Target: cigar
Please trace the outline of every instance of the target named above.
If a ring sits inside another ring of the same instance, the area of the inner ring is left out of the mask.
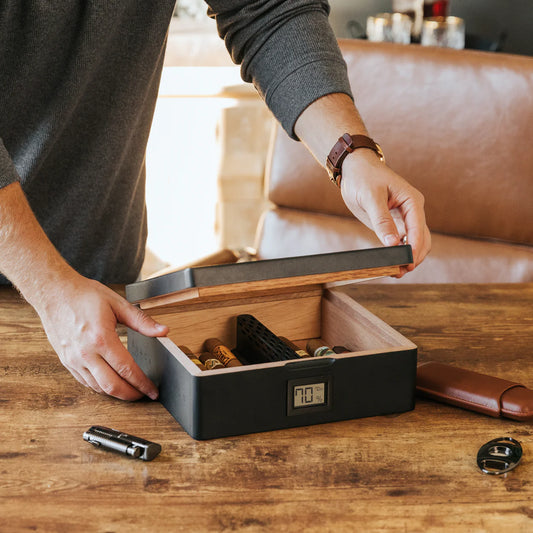
[[[221,362],[225,367],[229,367],[242,366],[242,364],[226,345],[224,345],[219,339],[215,338],[209,338],[204,342],[204,346],[209,352],[213,356]]]
[[[324,343],[321,339],[310,339],[307,343],[306,348],[309,353],[313,357],[317,357],[334,356],[336,355],[334,351],[326,345]]]
[[[202,370],[206,370],[205,366],[191,350],[186,346],[179,346],[179,349],[188,356],[189,359],[194,363]]]
[[[337,354],[348,353],[350,353],[350,350],[347,348],[343,346],[333,346],[332,350]]]
[[[201,362],[205,365],[206,370],[210,370],[218,368],[224,368],[224,367],[223,363],[216,358],[214,358],[212,354],[209,352],[205,352],[201,354],[200,354],[199,358]]]
[[[305,350],[300,348],[294,343],[285,337],[280,336],[279,339],[282,341],[290,348],[301,357],[309,357],[309,353]]]

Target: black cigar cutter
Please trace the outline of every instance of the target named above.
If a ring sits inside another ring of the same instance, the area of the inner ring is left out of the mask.
[[[510,437],[501,437],[492,440],[483,445],[480,449],[477,456],[477,463],[482,472],[486,474],[495,475],[504,474],[515,468],[520,462],[522,455],[522,446],[518,441]]]

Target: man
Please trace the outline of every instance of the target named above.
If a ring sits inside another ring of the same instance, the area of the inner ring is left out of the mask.
[[[167,32],[175,0],[152,2],[125,0],[120,2],[59,0],[55,2],[8,0],[0,6],[0,270],[38,312],[49,340],[61,360],[78,381],[96,391],[131,401],[145,395],[156,399],[157,389],[133,361],[114,330],[118,321],[148,336],[165,335],[168,331],[102,284],[134,282],[142,265],[146,235],[146,219],[144,199],[144,154],[158,89]],[[242,64],[243,79],[252,81],[290,135],[303,141],[322,164],[342,134],[369,135],[352,101],[344,63],[327,20],[328,2],[317,0],[211,0],[208,7],[235,62]],[[401,236],[391,216],[391,209],[399,214],[409,242],[414,248],[414,267],[422,261],[431,246],[420,193],[386,166],[372,149],[360,148],[347,155],[341,166],[340,192],[353,214],[372,228],[385,245],[399,245]],[[201,187],[201,162],[196,177]]]

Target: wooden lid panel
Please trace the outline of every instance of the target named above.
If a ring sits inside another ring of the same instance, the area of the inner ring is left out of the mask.
[[[142,303],[142,308],[147,308],[200,298],[223,296],[231,296],[239,293],[279,290],[308,286],[315,288],[319,284],[394,275],[399,271],[399,266],[412,263],[412,251],[409,245],[378,248],[266,260],[201,267],[188,268],[150,279],[131,284],[126,287],[126,295],[129,302]]]

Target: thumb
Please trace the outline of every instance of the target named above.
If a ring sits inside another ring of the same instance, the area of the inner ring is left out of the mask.
[[[386,203],[381,204],[376,202],[367,212],[373,229],[380,241],[386,246],[395,246],[400,244],[400,238],[397,227],[390,212]]]
[[[152,337],[164,336],[168,334],[168,327],[157,322],[137,307],[127,302],[121,302],[114,310],[118,321],[130,328],[144,335]]]

